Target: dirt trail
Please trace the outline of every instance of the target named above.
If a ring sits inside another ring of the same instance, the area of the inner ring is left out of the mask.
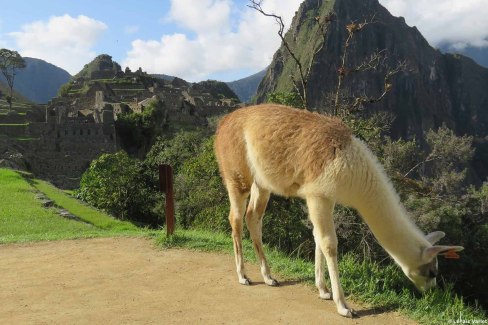
[[[132,238],[117,238],[47,242],[24,245],[0,245],[0,324],[208,324],[416,324],[395,313],[380,313],[355,306],[362,318],[350,320],[340,317],[336,312],[333,302],[319,300],[316,291],[299,284],[286,283],[276,288],[266,286],[262,282],[257,266],[248,265],[248,274],[257,284],[247,287],[238,284],[234,270],[233,256],[226,254],[204,253],[177,249],[159,250],[149,240]]]

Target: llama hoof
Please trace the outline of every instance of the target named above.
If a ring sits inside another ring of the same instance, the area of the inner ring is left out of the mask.
[[[332,294],[328,292],[321,292],[319,295],[320,299],[329,300],[333,299],[332,298]]]
[[[351,309],[349,312],[350,312],[351,316],[351,318],[359,318],[359,316],[357,312]]]
[[[242,278],[244,279],[240,279],[239,282],[240,284],[249,286],[250,284],[251,286],[251,281],[247,278]]]
[[[345,309],[339,312],[342,316],[343,316],[347,318],[357,318],[358,316],[358,315],[354,310],[350,309]]]
[[[279,282],[277,280],[273,279],[268,279],[270,280],[265,280],[265,283],[270,286],[276,287],[279,286]]]

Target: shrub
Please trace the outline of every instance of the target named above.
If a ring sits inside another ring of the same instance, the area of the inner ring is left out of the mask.
[[[276,92],[268,94],[267,102],[272,103],[290,106],[292,107],[303,108],[303,102],[298,93],[294,92]]]
[[[161,136],[157,138],[155,143],[151,148],[146,157],[145,161],[146,165],[155,166],[162,164],[168,164],[172,166],[175,174],[178,174],[184,162],[195,156],[200,150],[201,143],[206,139],[206,132],[202,130],[196,130],[194,131],[181,131],[172,137],[166,136]]]
[[[180,220],[185,229],[191,226],[213,230],[219,230],[221,231],[230,229],[228,220],[229,206],[226,191],[220,176],[213,150],[214,137],[210,137],[203,141],[198,150],[195,156],[183,162],[181,169],[177,176],[178,184],[177,198]]]
[[[80,184],[80,188],[77,193],[78,197],[92,205],[108,212],[117,218],[124,220],[130,220],[155,226],[159,224],[160,217],[155,209],[161,205],[156,185],[144,172],[144,168],[140,161],[129,158],[125,152],[121,151],[114,154],[104,154],[90,164],[89,168],[83,175]]]

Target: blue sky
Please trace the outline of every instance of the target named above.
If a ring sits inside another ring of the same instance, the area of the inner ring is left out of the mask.
[[[18,50],[22,55],[39,58],[54,64],[74,74],[98,54],[107,53],[124,67],[129,66],[133,69],[140,67],[150,73],[162,73],[178,76],[190,81],[213,79],[229,81],[250,75],[266,67],[279,45],[275,23],[246,7],[247,0],[86,0],[33,0],[11,1],[0,0],[0,47]],[[458,49],[468,46],[488,47],[488,7],[485,0],[379,0],[394,14],[404,16],[409,25],[416,25],[432,45],[447,43]],[[264,0],[265,9],[282,15],[288,24],[302,0]]]

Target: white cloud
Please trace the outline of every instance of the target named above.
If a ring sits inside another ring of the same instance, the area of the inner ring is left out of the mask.
[[[279,46],[280,40],[277,34],[278,27],[275,21],[247,7],[241,10],[237,10],[233,1],[229,0],[172,0],[170,15],[164,20],[173,22],[193,32],[195,36],[191,38],[182,34],[164,35],[158,40],[135,40],[123,64],[133,69],[140,67],[151,73],[161,73],[178,76],[191,81],[205,79],[208,75],[231,70],[247,69],[256,71],[265,67],[270,63],[274,53]],[[276,13],[284,18],[285,23],[290,24],[294,14],[303,0],[290,0],[285,2],[278,0],[266,0],[263,7],[265,11]]]
[[[72,74],[79,72],[85,63],[94,58],[96,54],[92,49],[101,35],[108,28],[104,23],[88,17],[81,15],[75,18],[68,15],[51,17],[47,22],[43,21],[36,21],[22,26],[21,31],[17,32],[13,32],[9,34],[16,42],[16,47],[21,55],[31,57],[40,58],[65,69]]]
[[[448,44],[457,49],[461,49],[467,46],[480,47],[484,47],[488,46],[488,6],[485,0],[439,0],[435,1],[427,0],[379,0],[393,15],[405,17],[407,23],[412,26],[415,25],[429,42],[433,46]]]
[[[139,31],[140,27],[137,25],[128,25],[130,26],[126,26],[124,30],[126,34],[131,35],[129,34],[133,34]]]
[[[227,0],[171,0],[171,9],[169,14],[168,21],[172,21],[192,31],[203,34],[218,33],[223,30],[227,30],[230,26],[231,1]]]

